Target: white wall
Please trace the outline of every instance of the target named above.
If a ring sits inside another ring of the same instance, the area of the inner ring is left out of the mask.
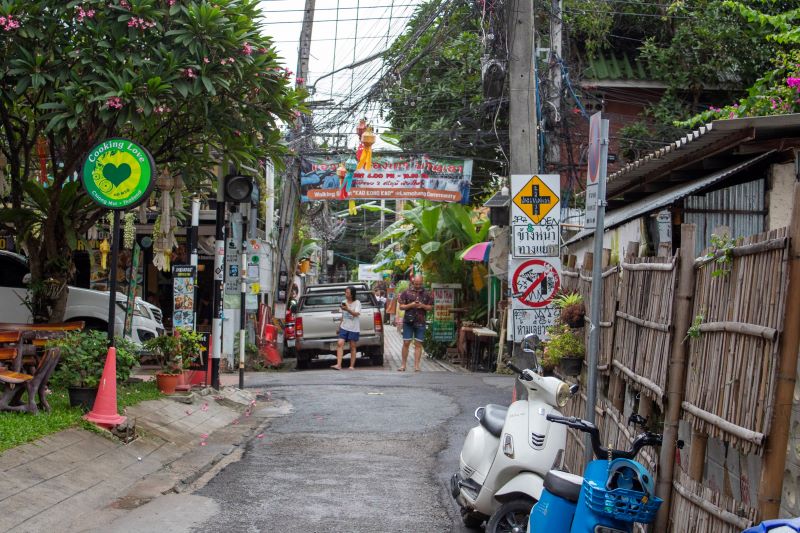
[[[767,221],[769,230],[772,230],[788,226],[791,214],[794,184],[796,180],[794,163],[787,163],[778,165],[772,165],[771,169],[769,182],[770,188],[767,195],[768,205],[768,212]]]
[[[624,257],[625,252],[628,242],[633,241],[641,242],[640,227],[641,229],[641,218],[637,218],[606,231],[603,236],[603,247],[608,248],[612,250],[612,264],[616,263]],[[592,253],[594,245],[594,238],[590,237],[568,247],[566,254],[577,256],[577,260],[576,265],[581,266],[583,263],[585,253],[589,252]]]

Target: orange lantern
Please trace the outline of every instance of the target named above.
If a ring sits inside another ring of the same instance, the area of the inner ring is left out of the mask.
[[[376,136],[371,127],[367,126],[364,132],[361,136],[361,142],[363,146],[363,149],[358,162],[357,170],[362,168],[368,171],[372,169],[372,146],[376,140]]]

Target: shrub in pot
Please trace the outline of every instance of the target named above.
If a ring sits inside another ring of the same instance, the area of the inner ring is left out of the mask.
[[[157,387],[165,394],[174,394],[179,378],[192,362],[199,355],[202,348],[201,340],[202,336],[198,333],[188,330],[179,330],[173,334],[152,338],[145,342],[144,349],[153,354],[157,359],[161,370],[156,373]]]
[[[579,328],[584,326],[585,318],[585,307],[583,297],[578,293],[569,293],[567,294],[562,294],[553,300],[554,305],[560,309],[560,322],[574,328]]]
[[[548,338],[544,350],[544,354],[545,358],[555,361],[565,375],[576,376],[580,374],[585,354],[585,348],[583,336],[578,334],[567,325],[562,324],[548,328]]]
[[[67,387],[71,406],[80,406],[87,410],[92,408],[105,363],[108,349],[107,334],[101,331],[68,332],[64,337],[50,341],[47,346],[58,346],[61,350],[59,364],[51,379],[53,385]],[[138,365],[138,352],[135,344],[128,340],[118,337],[115,339],[116,351],[117,382],[127,381],[133,368]]]

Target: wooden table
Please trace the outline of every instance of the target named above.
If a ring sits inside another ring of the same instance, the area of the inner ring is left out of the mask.
[[[483,348],[488,346],[488,356],[485,360],[489,363],[486,367],[488,372],[493,362],[494,343],[498,337],[498,333],[486,327],[470,327],[468,328],[462,328],[466,338],[468,357],[468,369],[472,371],[477,371],[485,358],[482,358]]]

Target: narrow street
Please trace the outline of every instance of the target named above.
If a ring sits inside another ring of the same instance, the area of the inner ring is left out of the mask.
[[[306,372],[262,374],[247,386],[261,388],[291,403],[291,415],[276,419],[245,451],[241,460],[228,466],[192,495],[171,495],[157,499],[112,524],[111,531],[226,531],[304,532],[309,531],[364,532],[385,531],[430,532],[465,531],[446,484],[458,465],[458,455],[466,432],[474,424],[473,411],[479,404],[509,402],[512,377],[447,371],[435,361],[426,360],[422,372],[396,372],[400,343],[387,341],[386,365],[381,369],[359,366],[355,372],[329,370],[323,365]]]

